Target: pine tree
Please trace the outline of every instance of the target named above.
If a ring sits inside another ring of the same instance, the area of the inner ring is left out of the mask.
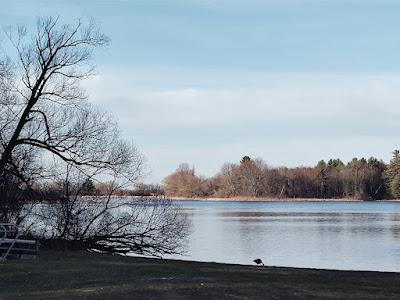
[[[400,151],[398,150],[393,151],[393,156],[386,170],[386,176],[387,184],[392,195],[396,197],[400,197]]]
[[[397,174],[390,183],[390,190],[393,196],[397,198],[400,198],[400,174]]]

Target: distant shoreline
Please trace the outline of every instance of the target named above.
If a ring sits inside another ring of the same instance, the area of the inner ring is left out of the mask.
[[[200,197],[189,198],[185,197],[166,197],[169,199],[176,201],[198,201],[221,202],[399,202],[400,204],[400,199],[393,199],[371,200],[367,200],[348,198],[281,198],[259,197],[255,198],[247,197],[234,197],[230,198],[212,197],[208,197],[204,198]]]
[[[400,203],[400,199],[391,199],[371,200],[367,200],[351,198],[285,198],[261,197],[233,197],[229,198],[217,197],[192,197],[194,198],[186,197],[174,197],[164,196],[164,199],[169,199],[175,201],[192,201],[215,202],[396,202]],[[133,198],[136,199],[140,199],[144,197],[153,197],[158,198],[158,196],[113,196],[110,198],[119,199],[129,199]],[[106,196],[99,196],[102,197],[108,197]]]

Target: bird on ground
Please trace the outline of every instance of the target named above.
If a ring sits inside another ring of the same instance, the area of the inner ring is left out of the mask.
[[[258,259],[252,260],[258,265],[264,266],[264,264],[260,258],[256,258]]]

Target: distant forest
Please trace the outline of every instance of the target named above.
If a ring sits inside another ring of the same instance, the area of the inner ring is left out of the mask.
[[[298,167],[294,168],[280,167],[270,167],[261,159],[253,159],[248,156],[244,156],[239,163],[227,163],[223,165],[219,173],[209,178],[196,175],[195,169],[186,164],[180,164],[176,171],[165,178],[163,184],[163,190],[166,196],[195,198],[208,197],[260,197],[283,198],[345,198],[371,200],[376,200],[388,198],[400,198],[400,152],[396,149],[391,160],[388,164],[374,157],[358,159],[354,158],[346,164],[339,159],[321,160],[313,167]]]
[[[293,168],[281,167],[270,167],[262,159],[243,156],[239,163],[225,163],[217,174],[209,178],[197,175],[194,168],[185,163],[178,166],[176,170],[164,179],[162,185],[137,183],[132,189],[118,188],[113,192],[114,196],[153,196],[191,198],[259,198],[263,197],[276,199],[295,198],[318,199],[340,199],[344,198],[365,200],[400,199],[400,151],[394,150],[392,159],[387,163],[374,157],[366,158],[354,158],[346,164],[339,159],[322,160],[312,167],[297,167]],[[108,196],[113,182],[99,182],[88,179],[82,183],[81,195],[89,195]],[[49,181],[35,186],[38,193],[47,199],[59,199],[62,195],[61,191],[66,183],[62,181]]]

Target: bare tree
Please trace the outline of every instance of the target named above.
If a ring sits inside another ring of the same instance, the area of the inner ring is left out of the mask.
[[[170,175],[164,179],[164,189],[167,196],[190,197],[188,198],[199,196],[201,196],[201,178],[195,175],[195,171],[194,168],[190,168],[188,164],[180,164],[175,172]]]
[[[239,168],[238,168],[240,180],[241,190],[242,195],[250,196],[255,197],[262,195],[263,172],[263,168],[265,168],[265,163],[261,159],[253,160],[249,157],[245,156],[241,161]]]
[[[59,200],[37,207],[35,216],[36,226],[31,226],[29,222],[25,222],[30,234],[42,241],[43,245],[59,249],[86,250],[123,254],[132,253],[159,256],[166,254],[178,254],[184,251],[185,239],[188,232],[188,224],[185,214],[169,200],[162,198],[113,198],[114,192],[121,188],[121,182],[116,180],[109,182],[106,196],[81,196],[87,177],[78,170],[67,165],[66,172],[60,175],[65,176],[62,188],[64,194]]]
[[[20,222],[26,233],[42,240],[47,244],[56,244],[72,249],[87,249],[107,252],[122,253],[133,252],[145,254],[160,255],[168,253],[179,253],[187,230],[186,218],[169,202],[155,199],[134,201],[129,205],[115,198],[115,192],[128,184],[133,185],[141,175],[143,159],[134,146],[122,140],[116,123],[110,115],[86,101],[87,96],[80,86],[80,82],[93,74],[93,67],[90,61],[94,48],[108,44],[108,38],[99,32],[92,22],[84,23],[80,21],[74,26],[60,24],[58,18],[47,18],[38,20],[35,36],[29,36],[23,27],[8,31],[8,36],[17,54],[15,63],[8,59],[1,60],[0,69],[0,219]],[[33,188],[33,182],[39,182],[44,185],[58,180],[60,194],[47,202],[31,206],[28,217],[21,219],[19,213],[26,210],[26,193]],[[106,197],[84,196],[84,187],[90,182],[109,182]]]
[[[139,156],[135,148],[120,140],[117,125],[108,114],[86,102],[86,95],[80,87],[80,82],[93,74],[93,66],[90,62],[94,48],[108,44],[108,38],[99,32],[92,22],[84,23],[80,21],[74,26],[60,24],[58,18],[38,19],[36,35],[30,37],[24,27],[8,30],[7,35],[15,50],[17,59],[13,62],[5,58],[0,66],[0,194],[7,194],[8,182],[11,177],[17,179],[28,188],[32,178],[46,174],[43,161],[52,158],[59,159],[83,171],[92,168],[102,172],[120,173],[133,178],[137,176],[141,165]],[[0,206],[9,207],[0,196]]]
[[[240,184],[239,167],[235,164],[230,163],[226,163],[221,167],[221,171],[216,176],[218,184],[218,189],[216,195],[220,197],[227,197],[236,196],[240,194],[240,188],[241,188]]]

